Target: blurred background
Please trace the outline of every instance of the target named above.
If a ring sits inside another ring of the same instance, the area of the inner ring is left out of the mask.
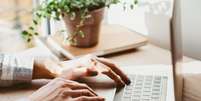
[[[169,27],[169,22],[171,17],[172,5],[173,0],[139,0],[139,5],[133,10],[128,9],[124,11],[121,5],[117,5],[113,6],[106,10],[105,15],[104,23],[109,24],[118,24],[126,27],[130,29],[138,32],[149,37],[150,42],[154,43],[154,44],[163,48],[169,49],[169,32],[170,34]],[[8,41],[7,38],[3,37],[9,34],[9,39],[12,39],[11,43],[13,47],[17,46],[20,42],[16,42],[14,39],[21,38],[19,35],[21,30],[26,28],[31,22],[32,16],[32,9],[42,1],[36,0],[0,0],[0,39],[2,43]],[[201,21],[197,20],[201,17],[201,12],[199,12],[201,9],[201,0],[182,0],[182,28],[183,40],[184,54],[190,57],[196,58],[201,60],[201,32],[200,28],[201,24]],[[56,26],[64,22],[59,22],[51,20],[51,25],[52,35],[56,31],[62,28]],[[41,33],[46,34],[47,27],[46,24],[47,21],[44,21],[41,27]],[[0,46],[1,48],[5,46]]]
[[[33,3],[32,0],[0,0],[1,4],[0,2],[0,15],[1,13],[0,19],[1,27],[6,27],[21,28],[25,26],[30,24],[32,18],[32,14],[31,12],[33,7]]]

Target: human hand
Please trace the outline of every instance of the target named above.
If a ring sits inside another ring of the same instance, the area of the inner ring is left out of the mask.
[[[73,81],[68,80],[61,78],[57,78],[53,80],[46,85],[41,88],[28,97],[29,100],[34,101],[104,101],[104,98],[97,96],[97,94],[90,88],[87,85],[83,84]]]
[[[80,78],[81,77],[91,76],[95,76],[99,73],[101,73],[106,75],[112,79],[114,80],[117,85],[117,86],[121,87],[125,85],[125,84],[129,84],[130,82],[129,78],[127,77],[125,73],[122,72],[116,64],[115,64],[110,60],[103,58],[99,58],[95,56],[91,55],[87,55],[78,59],[67,61],[60,63],[61,66],[63,70],[62,71],[61,76],[67,79],[74,80],[76,80]]]
[[[30,58],[28,57],[34,58],[33,74],[32,72],[33,77],[31,78],[36,79],[50,79],[54,78],[58,76],[60,67],[58,68],[57,64],[59,61],[59,59],[55,56],[47,49],[43,47],[34,47],[36,48],[31,48],[29,49],[18,53],[17,55],[26,57]]]
[[[110,60],[103,58],[99,58],[95,56],[91,55],[87,55],[80,58],[72,60],[61,62],[56,61],[56,62],[50,59],[45,59],[45,61],[41,61],[41,60],[37,63],[36,61],[35,64],[34,68],[33,77],[34,79],[47,78],[52,78],[57,77],[59,76],[69,80],[77,80],[81,77],[91,76],[95,76],[99,74],[97,73],[101,73],[106,75],[112,79],[116,82],[117,86],[121,87],[125,85],[125,84],[129,84],[130,82],[129,78],[119,69],[119,67]]]

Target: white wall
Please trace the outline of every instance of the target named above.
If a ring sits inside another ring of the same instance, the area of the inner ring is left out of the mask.
[[[142,33],[146,35],[148,34],[147,31],[144,18],[145,14],[144,13],[147,7],[148,6],[142,6],[138,7],[133,10],[129,9],[124,10],[122,4],[117,4],[119,5],[114,5],[109,8],[107,12],[107,22],[110,24],[119,24],[127,27],[134,30]],[[130,1],[132,0],[128,0],[126,1]],[[142,0],[144,1],[146,0]]]
[[[145,35],[148,35],[150,42],[151,42],[160,46],[164,48],[168,48],[170,44],[169,43],[169,20],[171,16],[171,1],[169,0],[139,0],[139,5],[136,9],[132,10],[128,10],[124,11],[122,8],[122,5],[117,5],[113,6],[108,10],[108,14],[107,19],[109,24],[119,24],[127,27],[131,29],[141,33]]]
[[[169,48],[169,32],[170,34],[169,27],[169,21],[171,17],[172,5],[172,0],[140,0],[140,3],[138,8],[133,11],[129,11],[131,10],[125,12],[122,10],[120,5],[116,5],[111,7],[108,11],[107,21],[111,24],[118,24],[123,25],[131,29],[141,33],[148,36],[149,37],[151,42],[164,48]],[[182,25],[183,43],[184,51],[185,55],[193,57],[201,60],[201,8],[200,3],[201,5],[201,0],[181,0],[182,2]]]
[[[183,44],[184,52],[188,55],[201,60],[201,0],[183,0],[182,3],[182,25],[183,37]]]
[[[127,9],[125,12],[121,4],[111,6],[106,12],[106,16],[104,22],[104,23],[115,24],[119,24],[127,27],[138,32],[148,36],[150,41],[155,44],[163,48],[165,48],[169,49],[170,43],[170,30],[169,23],[172,13],[172,1],[174,0],[139,0],[139,7],[135,8],[135,10],[131,10]],[[183,43],[184,51],[185,55],[193,57],[201,60],[201,8],[200,3],[201,5],[201,0],[181,0],[182,2],[182,25]],[[60,23],[54,22],[55,24],[52,28],[58,27],[58,25],[63,25]],[[56,32],[56,29],[51,31]],[[61,28],[65,28],[60,26],[59,26]],[[129,1],[133,1],[131,0],[126,0]]]

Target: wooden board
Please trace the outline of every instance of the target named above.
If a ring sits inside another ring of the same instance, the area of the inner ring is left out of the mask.
[[[148,41],[147,38],[146,38],[138,33],[130,30],[124,27],[117,25],[103,25],[101,29],[100,38],[99,37],[99,42],[96,46],[89,48],[81,48],[73,47],[65,43],[63,36],[61,34],[57,34],[51,37],[59,44],[62,45],[63,48],[74,55],[74,56],[78,56],[87,54],[91,53],[97,55],[108,54],[112,52],[112,53],[117,52],[124,50],[124,51],[127,50],[135,48],[141,46],[145,45]]]

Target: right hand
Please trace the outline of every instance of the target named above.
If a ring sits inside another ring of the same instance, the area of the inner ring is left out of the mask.
[[[56,78],[49,83],[38,90],[28,97],[31,101],[104,101],[104,98],[97,96],[97,94],[90,88],[85,84],[83,84],[73,81],[68,80],[61,78]]]
[[[73,80],[79,80],[81,77],[94,76],[98,75],[98,73],[101,73],[107,76],[112,79],[116,83],[117,87],[122,87],[126,84],[130,84],[131,81],[130,80],[126,74],[120,69],[120,67],[110,60],[109,60],[105,58],[100,58],[93,55],[87,55],[82,57],[81,57],[77,59],[61,62],[60,65],[62,69],[62,72],[60,76],[66,79]],[[55,65],[54,67],[56,67]]]

